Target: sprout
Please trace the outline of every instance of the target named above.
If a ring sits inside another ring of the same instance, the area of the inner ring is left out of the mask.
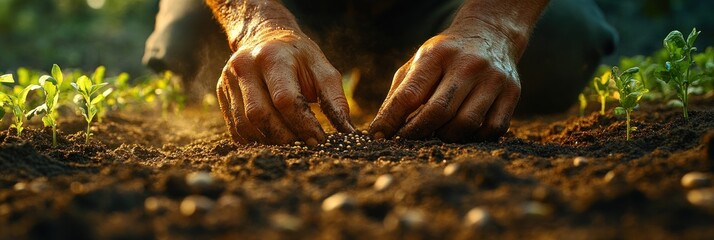
[[[64,77],[60,67],[56,64],[54,64],[51,72],[52,76],[45,75],[39,78],[39,85],[43,90],[45,96],[45,100],[43,104],[31,110],[27,115],[28,119],[36,115],[43,114],[42,120],[45,127],[52,127],[52,142],[53,146],[57,146],[56,134],[57,130],[57,120],[58,114],[56,110],[59,105],[60,87],[63,81]]]
[[[580,94],[579,95],[579,107],[580,105],[579,111],[580,109],[579,113],[580,117],[584,117],[585,114],[585,110],[587,106],[587,100],[584,94],[582,93]]]
[[[682,103],[683,113],[684,118],[688,120],[688,97],[690,85],[695,84],[697,80],[691,79],[691,66],[695,63],[691,54],[697,50],[694,43],[700,32],[694,28],[685,41],[682,33],[676,30],[669,33],[664,40],[663,44],[669,55],[668,61],[665,61],[664,68],[657,71],[658,78],[670,85],[676,91],[676,95]]]
[[[10,127],[16,129],[18,137],[20,136],[24,128],[23,126],[26,109],[26,103],[28,92],[41,88],[39,85],[32,84],[25,87],[24,88],[20,87],[13,89],[11,93],[0,93],[0,101],[3,107],[6,105],[11,108],[14,116],[14,123]],[[15,81],[11,74],[8,74],[0,76],[0,83],[15,83]],[[4,116],[5,112],[4,108],[0,110],[1,116]]]
[[[72,87],[77,91],[79,97],[75,101],[80,107],[81,112],[87,122],[87,127],[85,135],[85,143],[89,144],[89,139],[91,135],[91,122],[99,110],[97,106],[111,93],[112,89],[108,89],[101,93],[98,93],[100,89],[107,85],[106,83],[93,84],[91,80],[86,76],[83,75],[77,79],[75,83],[71,83]]]
[[[615,108],[615,113],[619,115],[626,114],[626,139],[630,140],[630,132],[636,130],[636,128],[630,125],[631,118],[630,117],[631,113],[638,105],[639,101],[648,90],[644,85],[642,81],[633,77],[639,71],[639,67],[635,67],[628,69],[619,74],[619,70],[616,66],[612,68],[611,80],[613,79],[619,92],[620,98],[620,107]]]
[[[593,81],[594,88],[598,94],[600,103],[601,103],[600,114],[604,115],[605,114],[606,102],[608,95],[609,97],[610,91],[609,87],[610,79],[610,71],[606,71],[601,77],[595,77]]]

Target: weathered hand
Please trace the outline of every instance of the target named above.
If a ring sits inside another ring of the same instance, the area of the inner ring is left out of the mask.
[[[453,27],[425,42],[413,57],[396,72],[388,95],[370,127],[370,133],[377,138],[397,136],[412,139],[426,138],[434,135],[445,141],[457,142],[475,139],[482,140],[494,139],[501,136],[508,130],[511,118],[520,96],[520,82],[516,69],[516,63],[525,44],[514,40],[492,25],[484,24],[480,26],[472,26],[467,30]]]
[[[325,133],[307,103],[318,102],[322,110],[336,129],[343,132],[354,131],[349,119],[349,110],[341,83],[341,75],[327,60],[318,46],[301,32],[292,30],[276,29],[268,31],[263,31],[240,43],[223,70],[217,88],[219,104],[233,140],[240,143],[255,142],[273,144],[284,144],[299,140],[305,141],[309,145],[314,145],[325,140]]]

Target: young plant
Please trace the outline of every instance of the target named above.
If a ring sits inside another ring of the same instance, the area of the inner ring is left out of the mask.
[[[586,108],[587,108],[587,100],[584,94],[582,93],[580,94],[579,95],[579,115],[580,117],[584,117]]]
[[[52,127],[52,142],[53,146],[57,146],[57,141],[56,137],[57,133],[57,116],[58,118],[57,107],[59,106],[60,92],[60,87],[63,81],[64,77],[60,67],[54,63],[51,73],[52,76],[45,75],[39,78],[39,84],[42,88],[45,96],[45,100],[43,104],[30,111],[27,115],[28,119],[35,115],[44,114],[42,120],[45,127]]]
[[[91,80],[86,76],[83,75],[76,80],[77,81],[71,84],[78,94],[79,97],[76,101],[80,108],[81,113],[87,122],[87,127],[85,135],[85,143],[89,143],[90,136],[92,135],[91,130],[91,123],[93,119],[99,111],[97,106],[111,93],[111,89],[108,89],[101,93],[98,93],[100,89],[107,85],[106,83],[93,84]]]
[[[638,67],[629,68],[620,74],[618,67],[612,67],[612,73],[610,77],[615,83],[619,93],[619,97],[620,107],[615,108],[615,113],[619,115],[626,115],[626,139],[629,140],[631,131],[636,130],[636,127],[631,127],[631,113],[638,105],[639,101],[648,90],[644,85],[642,81],[634,78],[634,75],[640,71]]]
[[[694,28],[685,41],[682,33],[676,30],[669,33],[663,42],[665,48],[669,54],[669,58],[665,63],[664,68],[657,72],[658,77],[672,87],[675,91],[677,96],[682,103],[683,113],[684,118],[688,120],[688,97],[690,85],[695,84],[696,80],[692,79],[691,70],[691,66],[695,63],[691,54],[697,50],[693,45],[700,32]]]
[[[0,97],[4,105],[10,106],[14,116],[14,123],[10,127],[16,129],[18,137],[22,135],[21,134],[24,129],[23,125],[26,111],[26,106],[27,96],[29,92],[40,88],[40,86],[32,84],[22,88],[14,88],[10,94],[1,93]],[[14,78],[9,74],[4,75],[0,76],[0,83],[15,83]],[[3,114],[4,116],[4,109]]]
[[[601,107],[600,109],[600,113],[601,115],[605,115],[605,111],[607,98],[610,94],[609,84],[610,82],[610,75],[611,77],[610,71],[606,71],[601,77],[595,77],[593,81],[594,88],[598,95]]]

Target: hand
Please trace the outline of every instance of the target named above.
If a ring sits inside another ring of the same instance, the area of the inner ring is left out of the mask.
[[[240,143],[255,142],[273,144],[286,144],[299,140],[304,141],[309,145],[315,145],[325,140],[325,133],[307,103],[317,102],[332,124],[339,131],[346,132],[355,131],[349,120],[349,111],[342,87],[340,74],[327,60],[317,45],[298,30],[272,29],[255,34],[248,40],[240,42],[225,67],[217,85],[217,94],[220,107],[233,140]]]
[[[387,97],[370,127],[370,133],[376,138],[388,138],[395,135],[411,139],[423,139],[434,135],[445,141],[452,142],[459,142],[476,139],[481,140],[497,139],[508,130],[512,114],[520,97],[520,82],[516,69],[516,64],[525,45],[525,41],[516,41],[490,24],[466,28],[452,27],[423,44],[412,59],[402,66],[396,73]]]

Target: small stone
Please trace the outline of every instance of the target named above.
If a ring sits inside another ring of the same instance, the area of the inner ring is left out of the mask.
[[[414,229],[419,227],[423,225],[425,221],[424,217],[422,212],[415,210],[396,210],[385,218],[384,223],[385,228],[389,230],[406,229]]]
[[[14,190],[19,191],[23,191],[27,189],[28,188],[28,184],[25,182],[17,182],[13,187]]]
[[[698,189],[689,191],[687,195],[687,200],[693,205],[700,207],[710,208],[714,208],[714,188],[708,188],[704,189]]]
[[[204,214],[210,211],[215,206],[215,202],[209,198],[201,195],[191,195],[184,198],[180,205],[180,211],[182,215],[188,216],[192,216],[198,214]]]
[[[458,170],[460,166],[458,163],[454,163],[447,165],[444,169],[443,173],[447,176],[450,176],[456,173]]]
[[[395,139],[395,140],[399,141],[397,140],[401,140],[401,137],[400,136],[396,136]]]
[[[698,188],[707,187],[711,185],[711,176],[708,174],[700,172],[692,172],[685,174],[681,179],[681,183],[683,187],[688,188]]]
[[[302,226],[302,220],[299,218],[295,216],[288,214],[282,213],[279,213],[272,215],[270,219],[272,226],[278,229],[285,231],[295,231],[299,230]]]
[[[348,194],[343,192],[341,192],[332,195],[324,200],[322,204],[322,210],[327,212],[335,210],[345,210],[353,208],[356,206],[356,200]]]
[[[469,227],[473,227],[480,228],[484,227],[490,223],[491,219],[491,217],[489,213],[486,209],[479,207],[475,207],[477,208],[472,208],[465,216],[464,221],[465,225]]]
[[[540,202],[534,201],[529,201],[523,205],[523,212],[525,215],[540,216],[549,216],[551,215],[553,211],[552,207],[546,204]]]
[[[200,171],[198,172],[193,172],[186,175],[186,183],[189,187],[194,188],[205,188],[210,186],[214,184],[215,180],[210,174],[210,173],[204,171]]]
[[[580,157],[575,157],[573,160],[573,165],[576,167],[583,166],[589,163],[589,160],[587,158],[578,156]]]
[[[388,174],[384,174],[384,175],[379,176],[376,180],[373,186],[374,190],[379,191],[383,191],[390,187],[394,181],[394,177],[392,175]]]

